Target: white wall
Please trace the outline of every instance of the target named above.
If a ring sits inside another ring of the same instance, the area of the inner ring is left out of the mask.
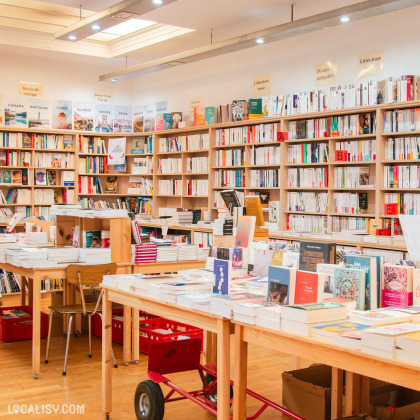
[[[229,103],[235,99],[247,99],[252,97],[252,77],[260,74],[271,73],[272,84],[271,89],[272,94],[284,94],[314,89],[313,74],[314,65],[329,60],[336,60],[338,64],[338,84],[357,83],[357,54],[380,49],[385,50],[384,65],[384,74],[376,79],[405,74],[420,75],[420,38],[418,27],[420,6],[332,28],[280,41],[174,68],[135,78],[133,89],[134,95],[133,104],[146,105],[162,100],[168,100],[168,106],[171,111],[188,111],[188,98],[203,97],[204,106],[213,106]]]

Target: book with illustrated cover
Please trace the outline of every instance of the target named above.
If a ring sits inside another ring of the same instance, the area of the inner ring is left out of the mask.
[[[22,185],[29,185],[29,182],[28,169],[24,168],[23,170],[22,168]]]
[[[170,130],[172,127],[172,114],[170,113],[163,113],[163,130]]]
[[[214,270],[215,280],[213,288],[213,293],[221,294],[225,295],[229,294],[231,286],[230,281],[231,283],[231,261],[218,259],[216,258],[214,261]]]
[[[83,248],[100,248],[101,246],[101,231],[99,230],[93,230],[91,231],[84,231],[82,232],[83,244]]]
[[[232,103],[232,121],[242,121],[243,119],[243,104],[247,101],[243,100],[234,100]]]
[[[280,304],[287,305],[294,304],[295,294],[296,270],[292,269],[274,266],[269,266],[268,279],[268,290],[267,301],[274,302]]]
[[[117,189],[117,177],[109,176],[111,177],[107,177],[106,185],[106,189],[105,192],[108,193],[116,193]]]
[[[12,173],[12,184],[22,185],[22,170],[13,170]]]
[[[392,265],[384,265],[382,271],[383,276],[382,295],[382,307],[399,306],[413,305],[413,275],[414,267]]]
[[[94,131],[94,115],[95,117],[94,105],[93,103],[81,102],[73,102],[73,129],[79,131]]]
[[[131,133],[133,130],[133,124],[132,107],[130,106],[114,105],[114,133]]]
[[[172,128],[176,128],[178,127],[178,123],[182,121],[182,112],[173,112],[171,113],[172,121]]]
[[[278,250],[273,250],[273,254],[272,258],[271,263],[270,265],[277,266],[282,266],[283,259],[283,255],[284,251]]]
[[[105,103],[96,103],[95,108],[95,120],[94,127],[95,127],[94,131],[99,132],[112,133],[113,131],[114,117],[114,113],[113,104]]]
[[[205,107],[205,123],[206,125],[215,124],[216,122],[216,108],[214,107]]]
[[[334,243],[306,241],[300,241],[299,266],[300,270],[316,272],[316,264],[336,264],[336,244]]]
[[[370,325],[358,323],[347,321],[340,322],[336,322],[325,324],[320,326],[316,326],[312,327],[312,336],[326,337],[330,337],[337,334],[359,332],[366,329],[371,327]]]
[[[134,154],[141,154],[145,153],[145,149],[146,139],[145,137],[136,137],[132,139],[131,153]]]
[[[7,156],[6,151],[0,151],[0,166],[7,166]]]
[[[47,185],[57,185],[56,174],[56,172],[55,171],[47,170],[46,174],[47,176]]]
[[[234,267],[238,267],[240,268],[245,267],[247,266],[243,264],[243,254],[244,248],[239,247],[235,247],[233,248],[232,265]]]
[[[56,129],[71,130],[72,128],[72,119],[73,115],[72,108],[72,101],[60,100],[54,100],[52,103],[52,129]]]
[[[49,100],[40,98],[29,98],[28,120],[29,128],[40,128],[47,129],[51,128],[51,105]],[[30,146],[21,146],[24,147],[32,147]]]
[[[199,108],[194,108],[194,126],[204,126],[205,124],[205,108],[201,108],[201,107]]]
[[[320,273],[324,275],[324,298],[326,297],[328,298],[333,297],[334,291],[334,274],[336,266],[335,264],[317,264],[317,270],[316,268],[317,273]]]
[[[2,183],[7,184],[11,184],[12,182],[12,171],[10,170],[3,170],[2,173]]]
[[[46,169],[35,169],[34,173],[35,181],[35,185],[47,185]]]
[[[228,260],[232,259],[232,249],[228,247],[217,247],[216,254],[216,258],[224,260]]]
[[[363,310],[365,307],[365,270],[337,267],[335,270],[334,287],[334,297],[342,298],[357,301],[357,310]]]
[[[249,102],[249,120],[258,119],[262,118],[263,111],[262,106],[262,98],[258,98],[256,99],[250,99]]]
[[[144,132],[144,120],[145,106],[141,105],[139,106],[134,106],[133,109],[133,124],[134,132]]]

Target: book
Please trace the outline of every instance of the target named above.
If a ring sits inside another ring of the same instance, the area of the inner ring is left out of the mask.
[[[12,184],[22,185],[22,170],[13,170],[12,173]]]
[[[414,269],[413,274],[413,305],[420,305],[420,269]]]
[[[235,246],[240,247],[247,248],[253,239],[256,219],[255,216],[239,216],[237,225],[236,229]]]
[[[101,247],[104,248],[109,248],[110,246],[110,231],[106,230],[101,230]]]
[[[414,268],[407,266],[401,266],[388,264],[383,266],[382,271],[383,278],[382,291],[382,307],[395,306],[405,306],[413,304],[413,274]]]
[[[299,260],[299,252],[285,251],[283,255],[282,267],[288,268],[292,268],[296,269],[298,268]]]
[[[364,309],[365,305],[365,274],[364,270],[337,267],[335,270],[334,287],[334,296],[336,297],[353,300],[357,302],[357,309]]]
[[[277,266],[282,266],[283,258],[284,251],[278,250],[273,250],[273,254],[272,258],[271,263],[270,265]]]
[[[47,185],[57,185],[56,175],[56,171],[48,170],[46,171],[47,181]]]
[[[145,148],[146,140],[144,137],[140,137],[138,138],[136,137],[132,139],[131,153],[134,154],[141,154],[145,153]]]
[[[371,327],[370,325],[357,323],[349,321],[338,322],[328,323],[324,325],[312,327],[312,336],[317,337],[330,337],[334,335],[345,333],[350,333],[359,332],[366,329]]]
[[[214,261],[214,276],[215,276],[213,288],[213,293],[221,294],[226,295],[230,293],[231,286],[230,281],[231,283],[231,270],[232,266],[230,261],[226,260],[222,260],[217,258]]]
[[[108,193],[116,193],[117,187],[117,177],[109,176],[111,177],[107,177],[106,185],[106,189],[105,192]]]
[[[267,249],[255,249],[254,260],[254,264],[253,262],[251,269],[250,267],[249,273],[255,276],[264,277],[268,276],[269,267],[271,263],[273,254],[274,251],[270,249],[266,250]]]
[[[233,253],[233,249],[228,247],[217,247],[216,250],[216,258],[224,260],[232,260]]]
[[[401,322],[410,322],[412,316],[408,313],[401,312],[385,308],[381,308],[379,309],[366,311],[356,310],[349,313],[347,317],[350,321],[355,322],[366,324],[373,326],[377,326],[393,324]]]
[[[163,113],[162,116],[163,126],[163,130],[170,130],[172,127],[172,114],[170,113]]]
[[[89,231],[83,230],[85,231],[82,231],[83,248],[100,248],[101,246],[101,231],[99,230],[95,230]]]
[[[296,272],[295,269],[273,266],[269,266],[268,279],[268,289],[267,300],[270,302],[286,305],[294,304],[295,294]]]
[[[405,334],[397,337],[396,340],[396,347],[405,350],[412,352],[420,353],[420,332],[412,332],[414,333]]]
[[[201,126],[205,125],[205,108],[198,107],[200,108],[194,108],[194,126]]]
[[[324,283],[324,275],[322,274],[314,273],[306,271],[297,270],[296,274],[295,297],[295,304],[306,304],[311,303],[322,302],[323,297]]]
[[[286,306],[282,307],[282,320],[287,319],[296,322],[312,324],[312,323],[323,322],[345,319],[347,314],[346,306],[332,302],[321,302],[319,303],[315,303],[298,305]]]
[[[317,264],[316,272],[324,275],[324,298],[327,297],[333,297],[334,291],[334,278],[336,265],[334,264]]]
[[[61,177],[62,185],[65,186],[74,186],[75,178],[75,176],[74,171],[61,171]]]
[[[316,272],[316,264],[336,264],[336,243],[326,243],[307,241],[300,241],[299,264],[299,268],[300,270]]]
[[[172,128],[178,128],[178,123],[182,121],[182,112],[173,112],[171,113],[172,121]],[[151,131],[153,131],[152,129]]]
[[[232,103],[232,121],[242,121],[243,119],[243,106],[246,101],[244,100],[234,100]]]
[[[34,171],[34,175],[35,185],[47,185],[46,169],[35,169]]]
[[[255,99],[249,99],[249,120],[259,119],[262,118],[263,114],[262,103],[262,98],[259,98]]]
[[[216,108],[214,107],[205,107],[205,124],[207,125],[216,123]]]
[[[238,247],[234,247],[233,250],[232,261],[232,265],[235,269],[235,267],[239,268],[243,268],[247,269],[248,265],[248,257],[247,259],[248,249],[246,248]]]

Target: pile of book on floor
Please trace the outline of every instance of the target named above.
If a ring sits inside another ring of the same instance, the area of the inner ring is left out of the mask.
[[[18,233],[16,234],[17,242],[20,244],[39,246],[40,245],[47,245],[49,244],[48,240],[48,236],[46,232],[31,232],[27,233]]]
[[[79,261],[83,263],[92,264],[106,264],[111,262],[111,248],[79,248]]]
[[[53,261],[58,263],[62,263],[79,262],[79,248],[71,247],[57,247],[53,248],[47,248],[48,256],[48,261]]]

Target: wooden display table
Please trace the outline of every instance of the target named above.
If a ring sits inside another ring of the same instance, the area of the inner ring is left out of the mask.
[[[348,377],[345,399],[345,415],[351,415],[355,393],[360,392],[358,400],[362,402],[362,412],[366,409],[369,402],[369,378],[373,378],[420,391],[420,364],[414,364],[398,360],[375,356],[356,350],[347,349],[313,337],[306,337],[284,332],[232,321],[235,326],[235,337],[234,408],[234,420],[244,420],[246,416],[247,356],[248,342],[253,344],[273,349],[277,349],[282,352],[328,365],[333,367],[332,377],[331,414],[332,420],[342,417],[343,379],[343,371],[347,371]],[[354,374],[363,375],[362,387],[353,387],[354,381]]]
[[[170,319],[190,324],[209,332],[217,334],[217,365],[218,387],[218,420],[230,419],[230,320],[208,313],[159,301],[143,295],[102,285],[104,290],[103,303],[102,363],[102,407],[105,414],[112,412],[112,370],[113,364],[111,356],[112,330],[112,302],[134,308],[138,315],[138,309]],[[214,363],[214,352],[215,342],[207,342],[206,355],[206,363]],[[138,338],[138,319],[133,321],[132,325],[137,327],[133,329],[133,346],[137,341],[137,347],[139,342]],[[135,338],[134,331],[137,331],[137,338]]]

